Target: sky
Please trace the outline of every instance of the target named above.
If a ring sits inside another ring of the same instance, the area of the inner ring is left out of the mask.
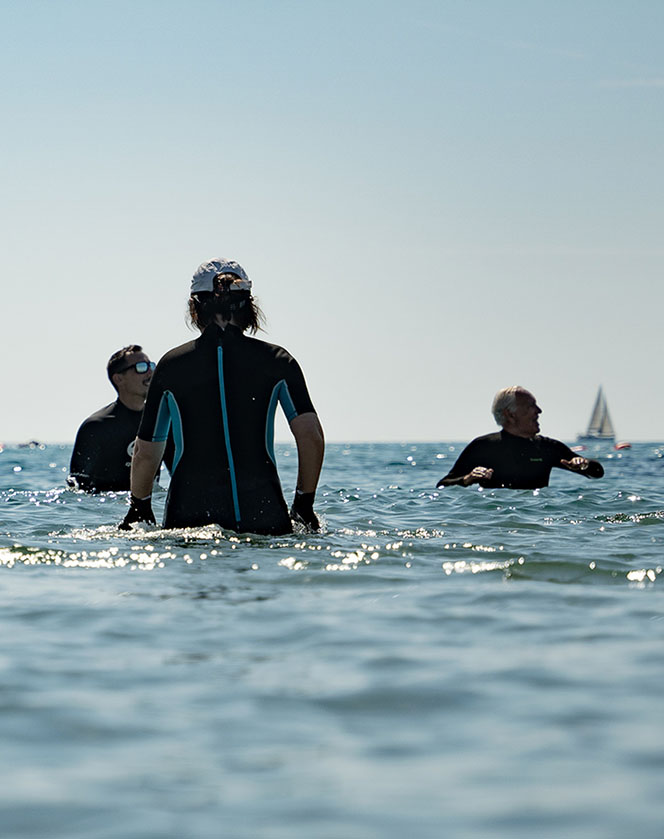
[[[629,440],[664,440],[664,389],[659,387],[664,299],[663,283],[664,5],[660,0],[408,0],[0,0],[0,63],[2,123],[0,214],[3,304],[0,441],[72,442],[81,420],[115,398],[104,369],[112,351],[139,342],[153,359],[196,336],[184,320],[191,276],[198,264],[217,255],[238,260],[248,272],[268,323],[262,338],[285,347],[299,359],[328,440],[462,441],[496,429],[489,409],[496,389],[518,383],[534,392],[542,409],[541,432],[568,441],[585,428],[599,384],[604,387],[618,438]],[[277,436],[289,437],[283,421]]]

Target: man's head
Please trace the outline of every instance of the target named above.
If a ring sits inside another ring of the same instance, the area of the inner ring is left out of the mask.
[[[107,373],[111,383],[118,393],[120,401],[128,407],[135,410],[139,409],[146,396],[154,365],[140,345],[129,345],[114,353],[109,360],[107,366]]]
[[[497,423],[507,432],[519,437],[532,438],[539,432],[539,425],[538,418],[541,410],[537,404],[534,395],[521,386],[512,386],[502,389],[495,395],[492,406],[492,413]]]
[[[244,269],[237,262],[223,258],[217,258],[201,264],[194,273],[191,284],[189,304],[189,315],[192,325],[202,331],[218,317],[223,321],[232,323],[243,331],[249,329],[252,334],[258,330],[263,319],[262,314],[251,293],[252,283]]]

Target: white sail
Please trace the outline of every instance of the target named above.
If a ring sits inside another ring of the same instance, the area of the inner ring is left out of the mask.
[[[604,401],[604,410],[600,426],[599,433],[600,437],[607,437],[614,438],[615,434],[606,403]]]
[[[599,433],[606,408],[606,405],[601,387],[599,388],[586,433],[589,436],[594,436]]]
[[[601,387],[600,386],[595,402],[587,430],[584,436],[589,439],[614,439],[615,434],[609,413],[607,404]]]

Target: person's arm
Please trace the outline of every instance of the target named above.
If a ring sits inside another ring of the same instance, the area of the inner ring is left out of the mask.
[[[468,486],[477,483],[483,486],[488,486],[494,475],[494,468],[481,465],[482,463],[493,459],[485,441],[484,438],[476,438],[465,447],[458,457],[451,470],[436,484],[437,488],[452,486]]]
[[[573,456],[568,459],[560,459],[559,467],[569,471],[584,475],[589,478],[601,478],[604,474],[604,470],[602,466],[598,461],[578,456]]]
[[[136,438],[132,459],[130,484],[132,495],[138,498],[144,498],[151,495],[153,484],[163,458],[166,442],[152,442]]]
[[[494,469],[476,465],[470,472],[460,476],[447,476],[439,481],[436,486],[438,488],[456,485],[469,486],[475,483],[484,485],[493,478]]]
[[[90,492],[95,490],[95,476],[99,471],[97,464],[101,453],[99,435],[95,434],[96,426],[90,423],[82,425],[77,434],[72,453],[69,474],[67,481],[70,486]]]
[[[152,487],[163,457],[166,442],[151,442],[136,438],[132,458],[130,483],[131,487],[130,508],[121,525],[120,529],[129,529],[131,524],[142,521],[154,524],[155,520],[151,504]]]
[[[323,431],[317,416],[315,412],[307,412],[294,417],[289,424],[296,442],[298,454],[298,474],[294,501],[291,510],[291,514],[295,520],[299,520],[308,525],[314,530],[318,530],[319,522],[313,510],[313,503],[322,465],[324,453],[324,438]]]

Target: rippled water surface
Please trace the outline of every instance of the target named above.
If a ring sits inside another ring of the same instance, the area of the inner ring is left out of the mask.
[[[275,538],[233,535],[218,529],[118,532],[126,507],[126,495],[85,496],[63,488],[71,446],[7,447],[0,454],[0,648],[1,836],[61,839],[348,839],[540,837],[661,837],[664,814],[662,703],[664,660],[664,445],[639,444],[624,452],[598,448],[607,476],[598,482],[554,470],[551,486],[538,492],[434,487],[460,449],[442,444],[333,444],[328,451],[316,508],[324,520],[323,533]],[[283,444],[276,452],[289,499],[295,476],[295,450]],[[154,506],[163,509],[163,490]]]

